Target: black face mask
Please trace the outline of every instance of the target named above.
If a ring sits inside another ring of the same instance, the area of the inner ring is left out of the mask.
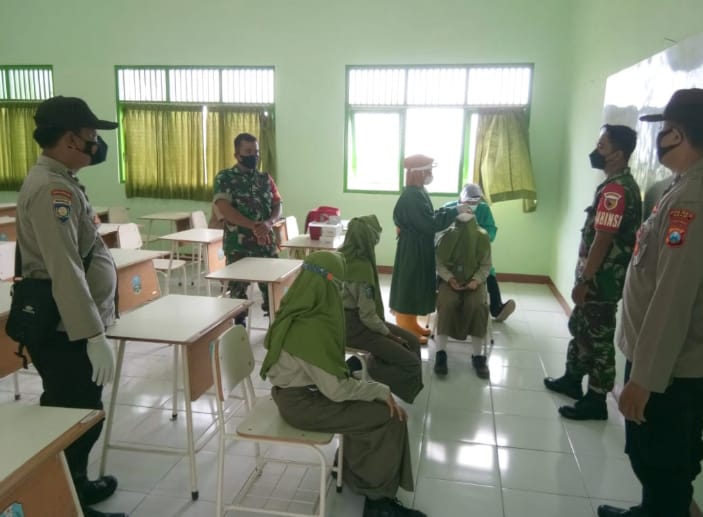
[[[606,163],[606,158],[595,148],[589,155],[591,167],[595,169],[604,170]]]
[[[85,144],[81,152],[91,157],[90,165],[94,165],[102,163],[106,160],[108,147],[105,141],[99,136],[97,138],[97,142],[93,141],[85,141]],[[93,153],[93,148],[95,145],[97,148]]]
[[[256,169],[256,168],[258,161],[258,156],[256,155],[251,155],[247,156],[240,156],[239,161],[242,165],[249,169],[253,169],[252,170]]]
[[[661,145],[662,140],[669,134],[673,132],[675,128],[670,128],[670,129],[662,131],[657,135],[657,152],[658,158],[660,162],[664,156],[672,150],[679,146],[682,143],[680,142],[674,145],[664,146]]]

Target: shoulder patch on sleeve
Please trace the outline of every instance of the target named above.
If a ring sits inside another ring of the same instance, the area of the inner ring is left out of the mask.
[[[65,223],[70,217],[72,206],[72,194],[70,191],[62,189],[53,189],[51,192],[51,200],[53,213],[56,219],[58,219],[61,223]]]
[[[670,210],[668,215],[669,219],[669,226],[666,232],[666,244],[670,247],[679,247],[683,245],[685,241],[685,237],[688,226],[695,217],[695,213],[687,209],[679,209],[675,208]]]
[[[626,199],[625,198],[625,190],[623,185],[616,183],[610,183],[604,187],[600,194],[600,197],[596,211],[594,226],[596,230],[610,232],[614,232],[618,230],[622,221],[625,210]]]

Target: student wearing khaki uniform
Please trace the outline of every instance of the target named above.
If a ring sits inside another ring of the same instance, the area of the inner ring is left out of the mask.
[[[626,448],[632,468],[642,485],[642,504],[627,510],[602,505],[598,510],[599,517],[688,517],[693,494],[692,483],[701,470],[703,416],[703,89],[688,89],[675,92],[662,114],[642,117],[643,121],[664,121],[657,138],[657,152],[660,162],[674,172],[674,179],[638,232],[635,250],[627,272],[623,296],[623,316],[617,343],[626,358],[625,384],[619,399],[619,407],[626,420]]]
[[[40,104],[35,116],[37,127],[33,136],[43,151],[24,181],[17,199],[17,236],[21,259],[21,274],[23,278],[51,279],[52,292],[60,317],[59,327],[48,331],[48,340],[22,342],[29,352],[43,383],[40,406],[102,409],[102,385],[111,381],[114,368],[112,348],[103,332],[115,319],[116,269],[111,255],[98,233],[94,212],[76,176],[78,169],[105,161],[107,146],[97,133],[97,129],[116,129],[117,123],[98,120],[82,99],[58,96]],[[101,431],[102,423],[94,427],[66,449],[66,459],[86,517],[120,517],[126,514],[99,512],[89,507],[109,497],[117,488],[117,480],[111,476],[104,476],[94,482],[87,479],[88,456]]]
[[[392,392],[406,402],[412,403],[423,387],[422,376],[422,367],[419,341],[415,334],[385,321],[383,304],[376,265],[375,248],[380,239],[381,227],[375,214],[354,218],[349,222],[343,246],[338,250],[346,258],[346,277],[342,298],[345,311],[345,321],[348,346],[370,352],[371,356],[368,361],[368,373],[374,379],[389,386]],[[361,365],[358,358],[352,356],[348,362],[351,370],[360,369]]]
[[[282,300],[281,306],[265,338],[267,353],[261,368],[262,378],[268,377],[273,385],[272,396],[278,407],[282,418],[292,426],[305,430],[340,433],[344,434],[343,479],[354,492],[366,496],[363,517],[427,517],[421,512],[406,508],[394,498],[399,487],[412,492],[414,487],[405,411],[397,405],[388,387],[384,384],[357,380],[350,376],[344,360],[345,338],[344,316],[340,292],[345,274],[344,258],[340,253],[316,252],[306,258],[301,272]]]

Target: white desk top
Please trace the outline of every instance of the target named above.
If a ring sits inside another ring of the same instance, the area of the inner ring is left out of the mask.
[[[198,228],[196,229],[191,229],[169,234],[160,237],[158,239],[174,241],[208,244],[223,240],[223,230],[217,229]]]
[[[304,235],[299,235],[281,243],[279,247],[286,248],[301,248],[306,249],[329,250],[336,250],[343,244],[345,236],[341,236],[335,237],[332,244],[327,244],[328,241],[312,240],[308,234],[302,234]]]
[[[117,232],[120,225],[115,223],[103,223],[98,226],[98,233],[102,236],[110,233],[114,233]]]
[[[83,420],[89,421],[94,420],[89,415],[103,413],[98,411],[87,409],[75,409],[52,407],[41,407],[37,405],[11,404],[2,404],[0,408],[0,419],[3,423],[2,440],[0,440],[0,480],[4,480],[24,465],[35,456]]]
[[[138,217],[138,219],[153,220],[178,221],[179,220],[188,219],[192,216],[190,212],[159,212],[157,213],[149,214]]]
[[[0,203],[0,209],[16,208],[17,204],[16,202],[3,202],[5,203]]]
[[[295,259],[264,258],[256,257],[246,257],[226,266],[223,268],[207,275],[206,278],[217,280],[230,280],[252,282],[278,282],[297,270],[302,266],[303,261]]]
[[[14,224],[16,220],[15,217],[7,216],[0,216],[0,224]]]
[[[125,268],[129,266],[161,257],[168,254],[166,251],[144,250],[138,249],[109,248],[118,270]]]
[[[232,318],[241,310],[251,304],[248,300],[170,294],[124,314],[111,326],[106,329],[106,336],[113,339],[126,339],[132,341],[161,342],[175,344],[186,344],[194,342],[213,328],[228,318]]]

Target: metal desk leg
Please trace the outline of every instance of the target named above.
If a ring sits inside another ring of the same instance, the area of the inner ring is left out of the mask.
[[[187,345],[178,345],[182,351],[181,360],[183,364],[184,390],[184,398],[186,413],[187,439],[187,447],[190,467],[191,489],[191,494],[192,500],[196,500],[200,497],[197,485],[197,469],[195,457],[195,447],[193,433],[193,425],[191,401],[191,393],[189,373],[189,367],[187,353]]]
[[[103,446],[99,471],[101,476],[105,475],[107,452],[110,442],[115,410],[119,384],[120,380],[123,363],[126,340],[119,341],[115,372],[110,400],[110,404],[106,420]]]
[[[177,345],[170,345],[173,346],[173,349],[174,360],[173,365],[173,384],[172,389],[173,393],[172,400],[172,416],[171,420],[174,421],[177,419],[178,413],[178,404],[177,400],[178,394],[178,387],[177,383],[178,377],[178,357],[179,351]]]

